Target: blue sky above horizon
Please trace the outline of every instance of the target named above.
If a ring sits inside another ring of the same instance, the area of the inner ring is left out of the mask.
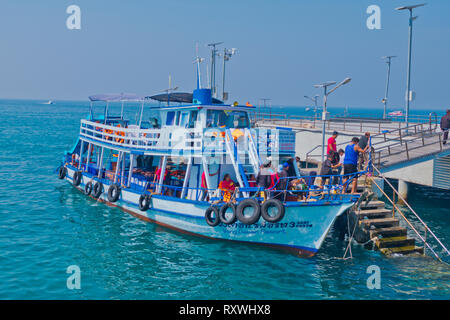
[[[24,0],[18,1],[2,0],[0,7],[1,48],[0,53],[0,98],[5,98],[82,100],[95,93],[132,92],[142,95],[154,94],[168,87],[168,75],[172,75],[172,82],[183,91],[190,91],[195,87],[194,56],[197,41],[201,57],[209,58],[208,42],[225,41],[221,47],[236,47],[238,52],[227,65],[227,88],[233,101],[257,103],[259,97],[271,98],[274,105],[304,105],[309,103],[302,95],[322,94],[320,90],[313,88],[313,84],[331,80],[339,81],[350,75],[353,79],[351,83],[335,92],[329,99],[329,106],[382,108],[381,100],[384,94],[386,67],[380,57],[386,55],[398,55],[393,61],[390,94],[391,109],[403,109],[406,79],[408,14],[393,10],[398,6],[417,3],[422,1],[372,0],[260,1],[250,0],[209,1],[205,0],[123,1],[114,0],[78,1],[47,0],[39,1]],[[428,6],[416,10],[419,19],[415,21],[412,84],[417,96],[410,109],[445,109],[450,107],[447,95],[447,79],[450,72],[450,0],[428,0]],[[82,17],[82,30],[67,30],[65,23],[67,18],[66,7],[72,4],[80,5]],[[381,30],[367,30],[367,6],[377,4],[381,9]],[[219,61],[217,71],[220,86],[222,66]],[[203,64],[203,80],[206,85],[206,70]]]

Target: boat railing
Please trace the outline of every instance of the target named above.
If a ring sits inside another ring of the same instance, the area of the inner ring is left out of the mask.
[[[333,194],[345,194],[350,184],[359,177],[368,173],[369,169],[363,171],[347,174],[316,175],[283,177],[278,179],[270,189],[269,187],[266,191],[270,193],[287,193],[298,194],[307,193],[312,191],[319,192],[330,195]],[[305,189],[298,189],[292,188],[291,182],[296,182],[297,180],[299,185],[303,183],[308,187]],[[286,180],[285,187],[280,189],[279,185]],[[321,180],[320,185],[315,184],[317,178]]]
[[[281,200],[283,202],[293,202],[298,201],[299,196],[302,200],[310,200],[319,203],[333,200],[340,201],[346,200],[349,201],[355,200],[360,197],[356,194],[348,194],[344,192],[352,181],[367,171],[343,175],[325,175],[295,176],[278,179],[276,183],[270,188],[265,189],[260,187],[241,187],[237,188],[237,192],[236,199],[241,200],[249,197],[263,200],[260,192],[264,192],[268,198],[273,198]],[[217,188],[184,187],[182,183],[175,185],[162,184],[152,181],[146,181],[141,184],[132,183],[128,188],[144,194],[160,194],[179,198],[183,194],[187,195],[192,200],[201,201],[205,201],[207,195],[211,195],[210,202],[222,203],[224,194],[228,191]],[[284,178],[289,182],[302,179],[305,183],[305,187],[301,189],[292,189],[287,182],[285,188],[280,190],[276,188]],[[327,183],[316,185],[316,178],[327,179]],[[118,181],[127,181],[125,175],[122,180],[118,174]],[[100,179],[95,178],[106,183],[106,178]]]
[[[165,128],[161,129],[142,129],[138,127],[134,127],[128,128],[108,125],[82,119],[80,129],[80,137],[111,145],[118,147],[124,147],[136,149],[163,149],[198,150],[202,150],[202,129],[192,128],[179,128],[170,130]]]
[[[444,261],[442,256],[445,255],[447,259],[450,257],[450,252],[442,242],[416,212],[401,194],[394,187],[391,183],[381,172],[376,166],[373,166],[374,172],[380,178],[392,189],[393,194],[392,198],[387,195],[383,187],[376,180],[371,177],[372,182],[385,197],[393,207],[392,212],[393,217],[399,216],[411,228],[418,238],[423,243],[424,255],[427,248],[432,253],[434,257],[443,262],[448,263],[447,261]],[[415,223],[419,225],[419,227],[415,226],[407,216],[407,210],[414,217]],[[396,202],[396,198],[404,204],[408,210],[402,209]],[[438,253],[436,248],[441,248],[442,254]],[[433,241],[434,247],[431,244]]]

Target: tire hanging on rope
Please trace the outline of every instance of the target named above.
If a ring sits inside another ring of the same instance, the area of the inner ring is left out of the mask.
[[[261,215],[261,209],[259,203],[254,199],[249,198],[240,202],[238,206],[237,205],[236,214],[237,218],[240,222],[244,224],[249,225],[256,223],[259,219]],[[246,208],[252,208],[253,210],[252,214],[248,217],[245,213]]]
[[[108,192],[107,197],[109,201],[114,203],[115,202],[119,199],[121,191],[119,185],[114,183],[115,184],[110,185],[109,189],[108,187]]]
[[[142,211],[147,211],[149,209],[151,201],[151,195],[149,195],[141,194],[140,198],[139,199],[139,209]]]
[[[213,227],[217,226],[220,222],[219,211],[217,207],[214,207],[210,206],[205,212],[205,219],[208,225],[209,225]]]
[[[92,193],[93,187],[93,183],[94,182],[90,181],[85,185],[84,191],[87,196],[88,196]]]
[[[276,199],[269,199],[262,204],[261,209],[261,214],[265,221],[272,223],[274,223],[278,222],[282,220],[285,214],[285,208],[282,202]],[[277,213],[273,214],[270,212],[272,208],[276,208],[276,212]]]
[[[75,171],[72,178],[73,182],[74,187],[75,186],[79,186],[81,183],[82,179],[82,175],[81,171]]]
[[[103,184],[100,182],[96,182],[94,185],[92,195],[95,199],[99,198],[103,191]]]
[[[58,171],[58,178],[62,180],[63,179],[66,177],[67,171],[66,167],[62,166],[61,166]]]
[[[219,217],[221,222],[225,224],[230,225],[236,222],[237,219],[236,214],[236,207],[234,204],[230,203],[226,203],[220,207],[219,212]],[[230,209],[232,210],[231,215],[231,217],[227,217],[227,216],[229,213],[228,209]]]

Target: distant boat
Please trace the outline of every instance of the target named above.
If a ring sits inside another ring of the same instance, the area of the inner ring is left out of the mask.
[[[391,116],[402,116],[404,115],[402,111],[392,111],[394,112],[389,112],[388,115]]]
[[[43,103],[41,104],[47,105],[51,105],[56,104],[51,100],[47,100],[49,101]]]

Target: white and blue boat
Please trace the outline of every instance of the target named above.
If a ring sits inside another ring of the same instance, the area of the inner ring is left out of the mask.
[[[303,257],[310,257],[316,254],[337,218],[358,201],[358,196],[340,193],[341,185],[327,185],[322,189],[313,185],[313,177],[302,177],[295,160],[295,132],[284,129],[271,130],[252,127],[252,120],[255,115],[255,108],[251,106],[227,105],[211,96],[211,90],[200,88],[191,93],[169,93],[143,98],[130,94],[90,96],[91,104],[89,116],[82,120],[78,139],[72,150],[65,153],[62,163],[58,170],[59,178],[64,179],[91,198],[120,208],[138,218],[184,233],[212,239],[237,241],[268,246],[289,251]],[[278,189],[282,179],[276,180],[272,186],[263,190],[255,185],[254,180],[268,158],[275,167],[288,161],[291,173],[284,189]],[[139,104],[139,111],[133,124],[124,117],[124,104],[130,101]],[[220,182],[228,174],[237,186],[234,192],[218,189]],[[112,115],[109,106],[114,103],[121,104],[121,115]],[[99,103],[105,106],[99,115],[95,109]],[[159,107],[149,103],[150,99],[158,101]]]

